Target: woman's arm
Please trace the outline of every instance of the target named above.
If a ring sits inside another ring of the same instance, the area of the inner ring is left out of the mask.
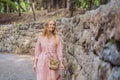
[[[34,65],[37,66],[38,59],[35,59],[34,57]]]
[[[57,51],[58,58],[60,62],[61,69],[64,69],[63,61],[63,57],[62,46],[63,48],[62,42],[60,38],[58,38]]]
[[[34,65],[32,66],[36,67],[37,65],[39,54],[40,56],[41,48],[40,37],[37,39],[37,42],[35,46],[35,50],[34,57]]]

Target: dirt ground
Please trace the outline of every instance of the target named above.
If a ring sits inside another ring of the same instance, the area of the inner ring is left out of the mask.
[[[3,53],[5,54],[0,53],[0,80],[36,80],[36,76],[34,71],[32,70],[33,62],[33,57],[32,56],[24,55],[19,55],[11,54],[7,54]]]
[[[31,12],[24,12],[24,14],[23,12],[21,16],[18,16],[18,13],[12,13],[6,14],[8,13],[4,14],[6,13],[3,14],[0,14],[0,24],[4,24],[19,23],[24,23],[22,24],[32,22],[34,21],[33,17],[33,13]],[[69,17],[70,13],[67,9],[57,9],[59,10],[50,11],[52,12],[47,12],[47,10],[40,11],[36,11],[36,21],[39,22],[43,22],[50,19],[56,19],[61,17],[65,17],[69,18],[70,16]],[[73,15],[80,14],[84,14],[85,12],[85,10],[79,9],[75,11]]]

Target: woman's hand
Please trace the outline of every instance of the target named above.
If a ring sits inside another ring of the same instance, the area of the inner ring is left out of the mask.
[[[60,69],[63,70],[64,68],[64,66],[62,62],[60,64]]]
[[[34,64],[32,68],[34,72],[36,72],[38,59],[35,59],[34,57]]]
[[[36,72],[37,65],[35,63],[33,66],[33,71]]]

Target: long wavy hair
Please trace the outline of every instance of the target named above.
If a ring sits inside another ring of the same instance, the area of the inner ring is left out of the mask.
[[[48,21],[45,25],[43,33],[43,36],[48,38],[49,39],[50,38],[50,34],[48,33],[50,33],[49,28],[49,22],[51,21]],[[54,22],[55,26],[53,31],[52,32],[52,33],[54,37],[54,42],[57,47],[57,40],[58,34],[57,33],[56,22],[52,20],[50,20]]]

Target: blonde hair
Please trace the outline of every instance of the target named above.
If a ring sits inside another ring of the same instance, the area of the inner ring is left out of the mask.
[[[50,21],[53,21],[55,25],[55,27],[52,33],[54,37],[54,42],[57,47],[57,40],[58,34],[57,33],[56,22],[52,20],[48,21],[45,25],[44,30],[42,35],[45,37],[47,37],[49,40],[50,36],[48,28],[48,25]]]

